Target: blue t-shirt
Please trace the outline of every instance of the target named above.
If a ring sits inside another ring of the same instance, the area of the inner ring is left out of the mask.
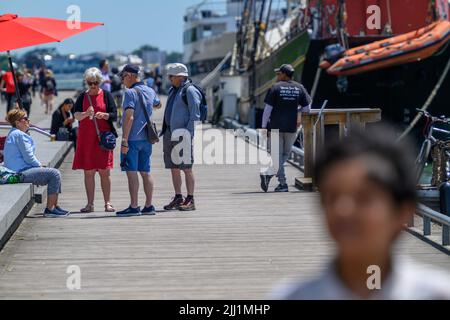
[[[155,81],[154,78],[151,77],[145,80],[147,86],[151,88],[154,88]]]
[[[130,108],[134,110],[134,119],[132,127],[129,136],[128,141],[146,141],[147,139],[146,126],[147,122],[144,111],[141,105],[139,97],[135,88],[139,89],[142,92],[147,111],[150,117],[152,117],[153,107],[160,104],[160,100],[157,95],[155,91],[147,86],[143,82],[139,82],[134,85],[129,89],[125,90],[124,97],[123,105],[125,111]],[[123,113],[123,123],[125,120],[126,112]]]

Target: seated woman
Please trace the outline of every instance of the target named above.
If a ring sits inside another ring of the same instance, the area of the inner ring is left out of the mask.
[[[56,109],[52,116],[51,128],[50,133],[56,136],[56,141],[74,141],[76,149],[77,131],[73,128],[73,124],[76,119],[70,115],[74,105],[74,101],[72,99],[68,98]]]
[[[58,206],[58,194],[61,193],[61,177],[60,173],[57,169],[49,168],[44,168],[35,156],[35,144],[31,136],[27,134],[30,126],[26,111],[18,109],[12,109],[7,116],[7,120],[13,126],[7,137],[4,150],[4,166],[10,170],[23,174],[22,183],[30,183],[40,186],[48,185],[48,191],[47,206],[44,212],[44,217],[64,217],[70,213]]]

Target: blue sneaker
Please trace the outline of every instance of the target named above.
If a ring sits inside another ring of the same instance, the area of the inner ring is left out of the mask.
[[[56,207],[54,210],[50,211],[47,207],[44,212],[44,217],[47,218],[59,218],[66,217],[69,215],[68,212],[59,211]]]
[[[131,206],[126,209],[122,211],[116,213],[116,216],[121,217],[126,217],[139,216],[141,215],[140,208],[141,207],[136,208],[132,208]]]
[[[152,216],[156,215],[156,210],[154,206],[152,205],[149,207],[145,207],[141,212],[142,215]]]
[[[60,208],[62,207],[57,206],[55,207],[58,211],[69,214],[70,212],[67,210]]]

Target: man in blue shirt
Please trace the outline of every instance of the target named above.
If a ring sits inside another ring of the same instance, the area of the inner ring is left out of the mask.
[[[167,72],[172,85],[169,94],[165,111],[162,134],[163,136],[163,148],[165,168],[171,170],[172,180],[175,191],[175,196],[171,203],[164,207],[165,210],[172,210],[191,211],[195,210],[194,195],[195,180],[192,168],[194,160],[192,140],[194,136],[195,122],[200,121],[200,107],[202,99],[202,95],[197,88],[193,86],[188,78],[188,70],[186,66],[180,63],[175,63],[167,66]],[[181,191],[182,180],[180,171],[184,171],[187,190],[187,196],[184,200]]]
[[[123,124],[123,137],[121,147],[121,169],[127,173],[131,203],[130,207],[116,214],[120,216],[155,215],[155,208],[152,204],[153,188],[153,180],[150,174],[150,161],[152,153],[152,145],[148,140],[147,131],[147,119],[144,108],[146,109],[149,117],[151,117],[154,108],[159,109],[161,105],[160,101],[154,90],[146,86],[139,78],[139,67],[134,65],[126,65],[120,74],[121,79],[127,89],[124,94],[123,109],[124,107]],[[146,204],[142,211],[138,205],[138,196],[139,184],[138,171],[142,177],[146,198]],[[145,105],[141,104],[142,98]]]

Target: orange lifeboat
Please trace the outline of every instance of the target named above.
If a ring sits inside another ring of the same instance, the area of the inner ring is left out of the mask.
[[[432,55],[450,40],[450,21],[439,21],[418,30],[412,32],[351,49],[346,51],[343,57],[332,65],[323,61],[320,66],[330,74],[340,76],[352,75],[393,66],[421,60],[429,57]]]

